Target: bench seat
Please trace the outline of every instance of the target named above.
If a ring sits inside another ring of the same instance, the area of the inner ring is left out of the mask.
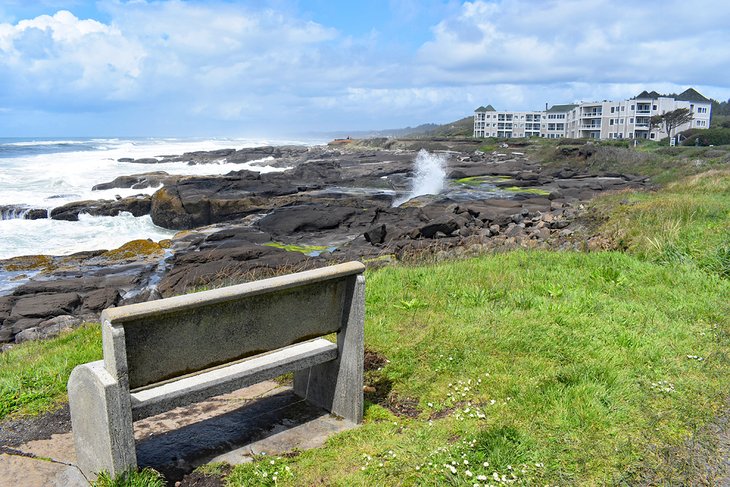
[[[281,375],[288,372],[304,369],[336,359],[338,354],[337,345],[323,338],[318,338],[242,360],[238,362],[156,385],[130,391],[133,420],[139,420],[178,407],[202,401],[210,397],[231,392]]]

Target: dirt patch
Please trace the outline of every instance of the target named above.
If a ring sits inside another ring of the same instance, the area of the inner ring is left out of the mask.
[[[229,474],[232,469],[231,467],[225,467],[221,474],[221,475],[201,473],[199,472],[193,472],[184,476],[182,480],[174,483],[175,487],[221,487],[225,486],[225,482],[224,477]]]
[[[441,419],[451,414],[458,409],[462,408],[467,404],[466,401],[461,401],[448,408],[440,409],[442,410],[432,412],[429,417],[429,420],[436,420]]]
[[[383,407],[400,417],[405,417],[416,418],[420,413],[418,406],[419,400],[416,398],[401,396],[392,392],[393,381],[381,374],[379,364],[383,364],[388,361],[382,357],[374,354],[370,356],[370,371],[366,365],[364,396],[365,400]],[[366,361],[369,355],[366,351]],[[375,370],[371,369],[376,366]]]
[[[364,354],[364,371],[376,371],[380,369],[384,366],[389,362],[386,357],[379,353],[373,350],[366,348]]]
[[[403,417],[415,418],[419,416],[420,412],[418,408],[419,401],[415,398],[398,396],[397,394],[390,394],[384,406],[386,407],[398,416]]]
[[[0,445],[7,446],[17,446],[34,440],[49,439],[52,435],[71,431],[71,425],[70,414],[68,404],[64,404],[63,406],[53,411],[37,416],[13,419],[4,421],[0,424]]]

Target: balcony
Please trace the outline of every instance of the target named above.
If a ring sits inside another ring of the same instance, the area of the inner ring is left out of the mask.
[[[583,125],[579,128],[582,130],[599,130],[601,129],[601,125]]]
[[[582,118],[595,117],[601,117],[602,115],[602,111],[594,111],[592,112],[586,112],[582,114],[581,115]]]
[[[641,115],[641,114],[645,114],[647,115],[651,113],[651,111],[649,110],[638,110],[637,109],[636,114]]]
[[[649,130],[650,128],[650,124],[644,123],[639,123],[635,124],[635,129],[640,130]]]

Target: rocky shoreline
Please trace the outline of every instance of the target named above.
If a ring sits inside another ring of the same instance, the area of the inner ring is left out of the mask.
[[[134,241],[111,251],[90,251],[67,256],[25,256],[0,261],[0,277],[11,283],[0,296],[0,339],[3,349],[24,341],[48,337],[84,321],[95,320],[103,308],[179,294],[204,287],[244,281],[286,270],[294,271],[354,259],[374,264],[426,252],[438,257],[517,247],[575,248],[586,244],[572,239],[576,219],[585,201],[602,192],[649,186],[647,178],[625,174],[591,173],[566,167],[558,169],[544,167],[518,148],[502,147],[492,152],[480,152],[474,143],[432,140],[394,143],[379,141],[337,143],[316,147],[261,147],[238,150],[229,149],[129,161],[140,164],[141,173],[96,185],[96,190],[160,188],[152,195],[72,202],[43,215],[39,209],[23,209],[27,218],[50,218],[75,221],[80,213],[113,216],[125,211],[137,216],[149,214],[157,226],[181,231],[167,242]],[[445,188],[440,194],[419,196],[395,207],[393,201],[408,194],[414,176],[417,151],[425,146],[447,160]],[[275,167],[279,172],[234,171],[222,176],[175,176],[159,171],[145,171],[146,166],[172,161],[198,165],[223,161]]]

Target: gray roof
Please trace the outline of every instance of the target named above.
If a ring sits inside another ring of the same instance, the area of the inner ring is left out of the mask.
[[[648,92],[645,90],[640,93],[640,94],[633,98],[634,99],[656,99],[662,96],[663,95],[661,95],[655,91]]]
[[[696,102],[709,102],[711,101],[692,88],[689,88],[683,92],[676,97],[676,100]]]
[[[561,105],[554,105],[547,110],[548,113],[553,112],[557,112],[561,113],[568,112],[574,108],[578,106],[579,105],[573,104],[565,104]]]
[[[481,106],[474,111],[476,112],[496,112],[496,110],[491,104],[484,107],[485,106]]]

